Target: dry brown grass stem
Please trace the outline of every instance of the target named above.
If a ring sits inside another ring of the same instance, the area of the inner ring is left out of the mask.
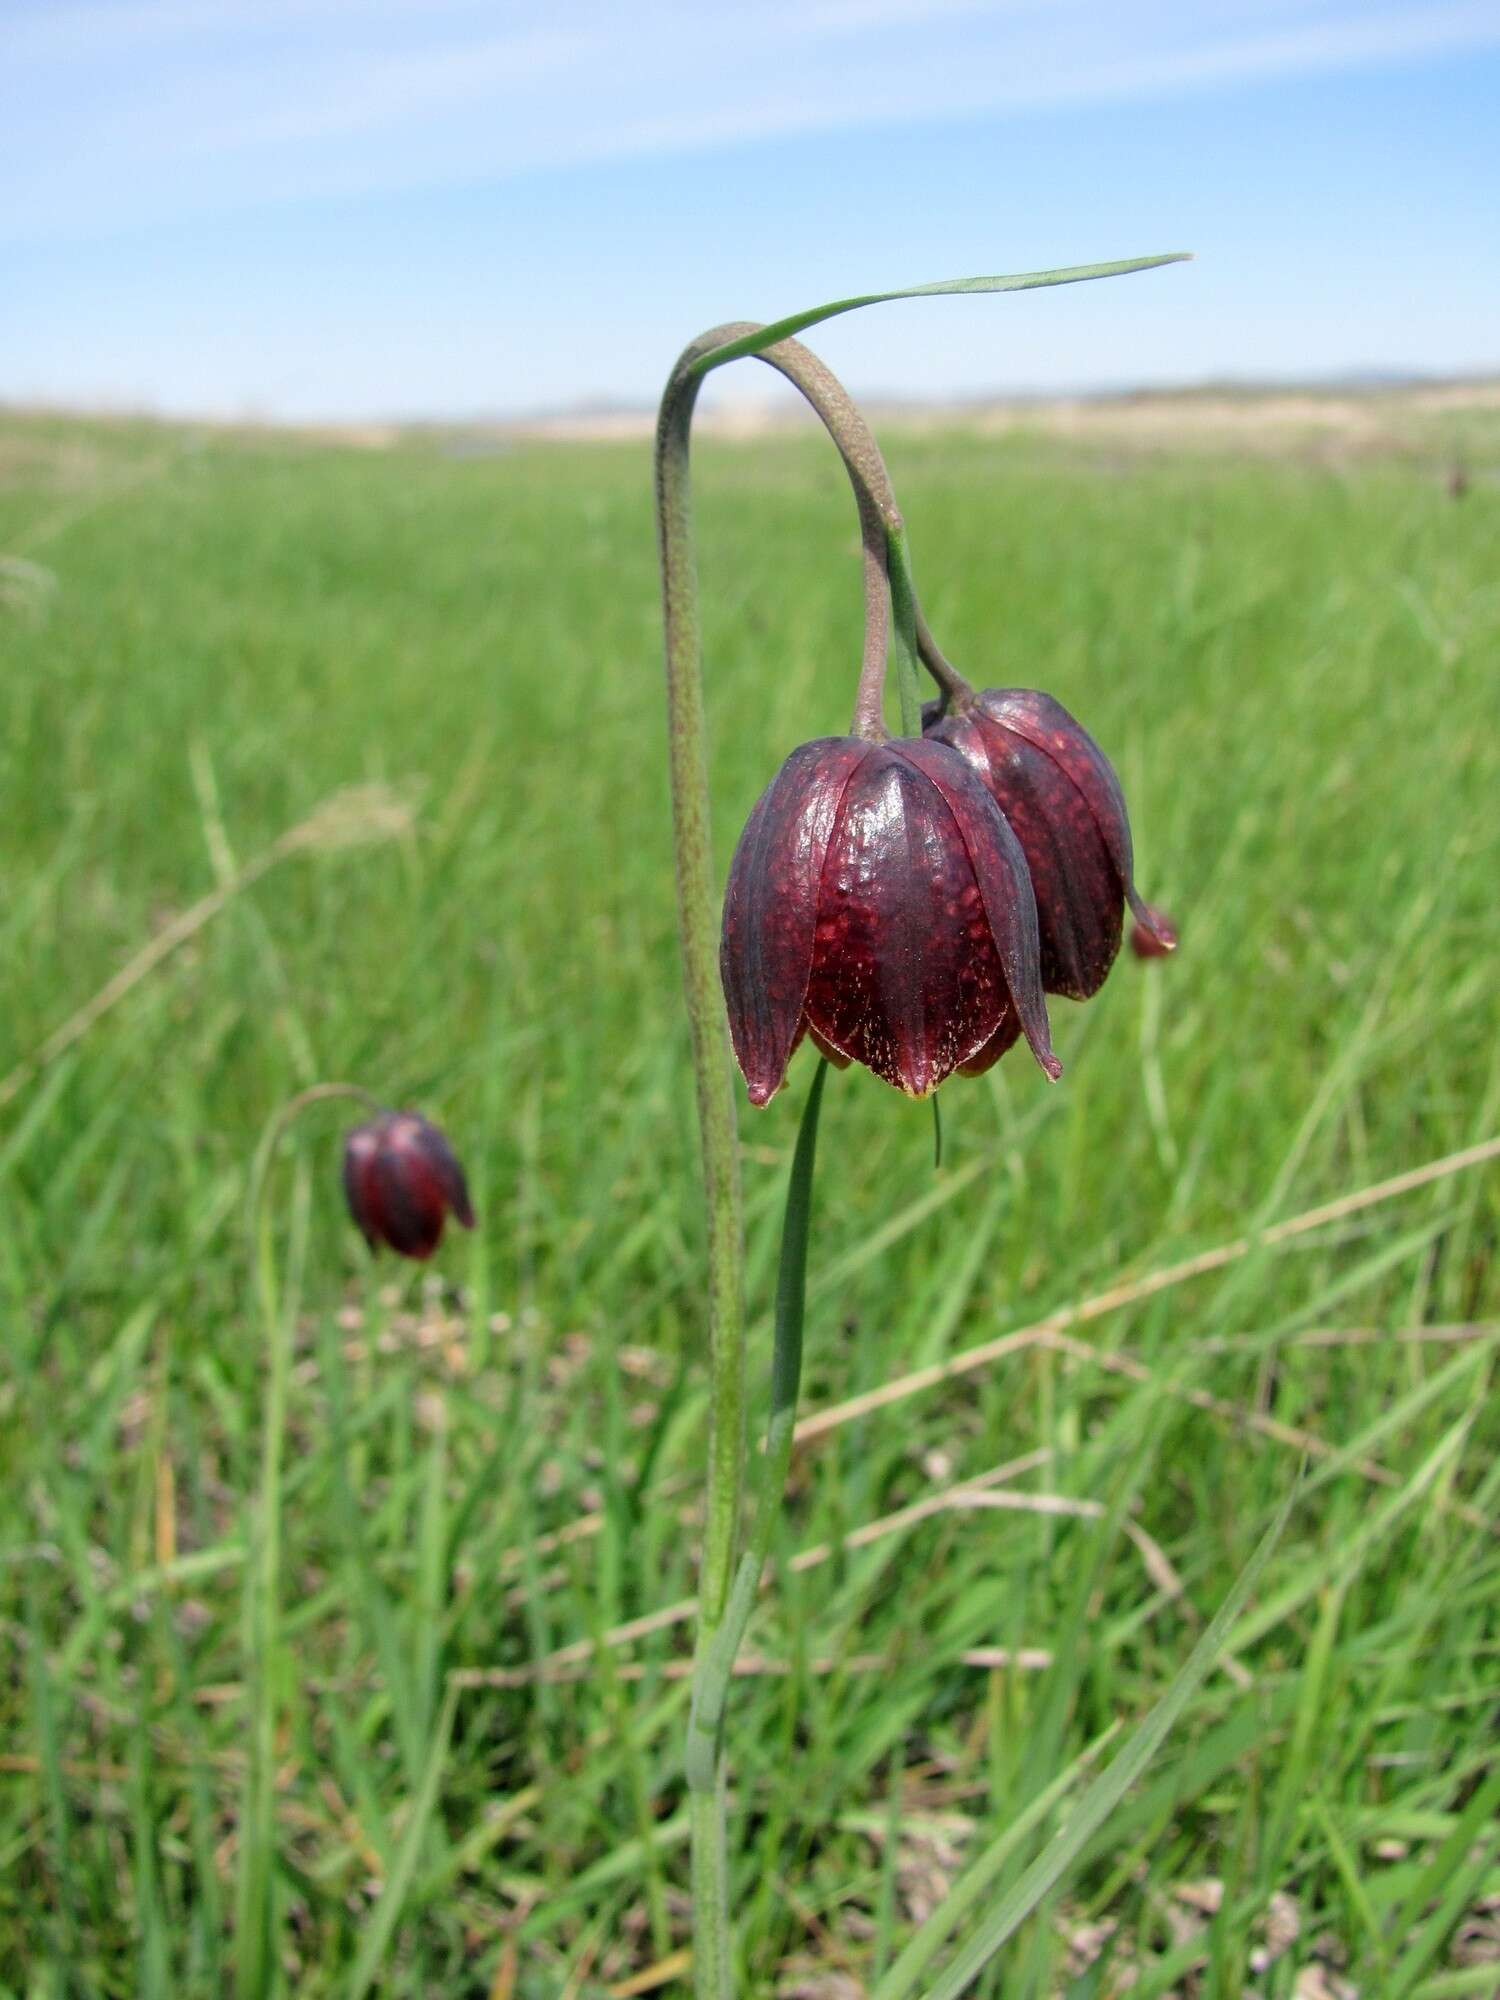
[[[799,1574],[827,1562],[833,1555],[862,1547],[951,1507],[954,1496],[988,1489],[1046,1461],[1051,1453],[1042,1449],[952,1486],[850,1532],[836,1544],[821,1544],[793,1556],[788,1567]],[[519,1685],[544,1677],[554,1669],[586,1666],[595,1659],[599,1643],[614,1648],[688,1621],[696,1614],[697,1599],[690,1596],[608,1629],[598,1641],[592,1638],[573,1642],[516,1671],[528,1678]],[[486,1680],[464,1681],[461,1671],[453,1676],[458,1685],[496,1685]],[[478,1669],[469,1671],[483,1674],[493,1670]]]
[[[1193,1278],[1224,1268],[1260,1247],[1270,1247],[1500,1157],[1500,1137],[1494,1137],[1315,1207],[1252,1236],[1243,1237],[1107,1290],[1034,1323],[808,1417],[797,1427],[798,1442],[808,1442],[874,1411],[1031,1347],[1043,1346],[1138,1381],[1154,1383],[1216,1417],[1323,1461],[1336,1457],[1339,1449],[1314,1433],[1247,1410],[1205,1391],[1163,1381],[1137,1359],[1069,1337],[1067,1330]],[[1097,1516],[1099,1504],[1056,1495],[995,1492],[1003,1481],[1046,1460],[1045,1450],[952,1486],[853,1531],[838,1542],[802,1551],[789,1566],[799,1572],[827,1561],[835,1551],[853,1550],[939,1512],[1005,1506],[1035,1512]],[[462,1670],[452,1677],[460,1687],[524,1686],[546,1679],[577,1679],[590,1672],[597,1641],[573,1642],[524,1667]],[[1164,1550],[1136,1523],[1125,1525],[1154,1585],[1196,1621],[1198,1616]],[[602,1643],[619,1647],[684,1622],[693,1615],[696,1600],[684,1599],[609,1630]],[[1358,1457],[1349,1469],[1384,1487],[1400,1483],[1396,1474],[1374,1459]],[[555,1546],[598,1532],[600,1516],[583,1516],[549,1538]],[[1445,1499],[1444,1509],[1491,1533],[1497,1525],[1466,1503]],[[1230,1658],[1224,1669],[1242,1685],[1250,1679],[1241,1662]],[[1440,1330],[1451,1337],[1479,1337],[1478,1324]],[[624,1678],[638,1678],[649,1669],[636,1665],[614,1669]],[[648,1670],[671,1678],[678,1668],[670,1664]],[[788,1671],[785,1667],[761,1661],[760,1672]],[[833,1671],[847,1660],[814,1670]]]
[[[1468,1344],[1500,1337],[1500,1320],[1486,1320],[1392,1328],[1314,1328],[1291,1334],[1276,1343],[1276,1347],[1332,1349],[1392,1343],[1422,1345]],[[1198,1354],[1268,1351],[1264,1336],[1248,1335],[1208,1337],[1191,1343],[1189,1351]]]
[[[786,1568],[800,1574],[945,1512],[992,1510],[1096,1519],[1105,1512],[1100,1503],[1051,1493],[1035,1493],[1004,1487],[1003,1482],[1040,1467],[1051,1458],[1050,1450],[1043,1448],[951,1486],[849,1532],[836,1543],[819,1543],[792,1556]],[[614,1649],[691,1620],[697,1600],[685,1598],[608,1629],[601,1638],[574,1641],[523,1667],[458,1670],[450,1677],[458,1687],[519,1687],[543,1681],[580,1679],[592,1672],[600,1644]],[[1135,1523],[1126,1523],[1124,1529],[1141,1556],[1149,1578],[1164,1595],[1185,1605],[1195,1618],[1180,1579],[1159,1544]],[[1046,1664],[1046,1656],[1031,1648],[1012,1656],[1008,1649],[973,1649],[961,1657],[969,1664]],[[691,1669],[684,1661],[655,1668],[614,1666],[615,1677],[634,1679],[649,1671],[671,1679]],[[758,1670],[766,1673],[791,1671],[784,1665],[762,1661]],[[831,1672],[848,1662],[833,1661],[812,1671]],[[1226,1669],[1238,1680],[1245,1670],[1233,1661]]]
[[[1309,1210],[1253,1237],[1238,1239],[1060,1309],[1043,1320],[967,1350],[947,1362],[903,1376],[877,1389],[810,1415],[797,1427],[798,1442],[810,1442],[888,1404],[993,1364],[997,1361],[1197,1276],[1221,1269],[1261,1245],[1274,1245],[1346,1216],[1500,1158],[1499,1135]],[[1316,1345],[1369,1344],[1382,1339],[1407,1342],[1477,1341],[1500,1331],[1500,1321],[1399,1329],[1314,1329],[1292,1337],[1288,1344]],[[592,1511],[537,1539],[534,1552],[551,1552],[601,1532],[604,1515]],[[1337,1449],[1308,1433],[1258,1417],[1249,1427],[1269,1438],[1326,1459]],[[1384,1486],[1393,1480],[1390,1471],[1367,1459],[1353,1467]],[[511,1548],[500,1555],[501,1573],[510,1574],[523,1565],[527,1552]],[[935,1510],[949,1503],[935,1496],[915,1506]],[[1195,1343],[1195,1351],[1218,1351],[1219,1342]],[[1227,1404],[1213,1414],[1250,1416]],[[1077,1343],[1091,1358],[1097,1351]],[[878,1522],[870,1525],[875,1532],[885,1532]],[[811,1551],[793,1561],[796,1568]]]
[[[1056,1332],[1038,1333],[1037,1344],[1142,1384],[1152,1383],[1164,1392],[1220,1419],[1319,1460],[1336,1458],[1341,1450],[1315,1432],[1271,1418],[1200,1389],[1167,1381],[1131,1355],[1097,1347]],[[1470,1525],[1492,1534],[1500,1534],[1500,1524],[1469,1504],[1439,1495],[1437,1505]],[[1388,1488],[1401,1485],[1401,1478],[1388,1467],[1365,1455],[1350,1459],[1350,1469],[1371,1482]]]
[[[40,518],[30,529],[11,537],[8,547],[12,553],[28,556],[65,533],[95,510],[167,476],[179,466],[186,453],[181,444],[144,459],[113,479],[101,481],[93,490]]]
[[[1332,1200],[1253,1235],[1236,1239],[1064,1307],[1036,1323],[965,1350],[947,1360],[910,1373],[805,1418],[797,1425],[797,1442],[806,1443],[859,1418],[924,1391],[975,1372],[1023,1348],[1200,1276],[1225,1268],[1259,1248],[1267,1248],[1500,1157],[1500,1135]]]
[[[51,1063],[77,1044],[93,1027],[154,970],[223,911],[232,900],[293,854],[391,839],[409,829],[413,816],[411,806],[386,786],[370,785],[342,789],[323,800],[308,816],[290,828],[222,884],[174,917],[92,996],[0,1081],[0,1106],[7,1104]]]
[[[596,1670],[592,1659],[559,1661],[549,1655],[549,1659],[527,1667],[457,1669],[449,1677],[452,1684],[463,1689],[516,1689],[544,1682],[551,1685],[589,1680]],[[740,1678],[783,1677],[802,1672],[820,1675],[889,1671],[900,1665],[900,1655],[868,1652],[845,1655],[827,1655],[796,1663],[756,1654],[741,1654],[732,1671]],[[964,1650],[947,1663],[985,1670],[1042,1671],[1052,1664],[1052,1654],[1042,1649],[1028,1648],[981,1647]],[[692,1676],[692,1660],[677,1659],[654,1665],[638,1662],[623,1662],[612,1668],[614,1678],[635,1683],[646,1678],[679,1681]]]

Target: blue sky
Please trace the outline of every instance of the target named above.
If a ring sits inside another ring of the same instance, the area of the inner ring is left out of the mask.
[[[851,290],[1185,248],[1195,265],[1050,295],[890,306],[819,330],[819,346],[858,391],[944,395],[1408,368],[1438,372],[1500,369],[1500,0],[772,0],[625,5],[602,0],[0,0],[0,397],[269,417],[502,414],[601,400],[648,402],[684,339],[723,317],[771,317]],[[766,371],[748,371],[727,392],[762,394]]]

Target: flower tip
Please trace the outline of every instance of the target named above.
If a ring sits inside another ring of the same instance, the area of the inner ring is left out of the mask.
[[[1166,913],[1148,904],[1140,903],[1133,906],[1134,921],[1130,935],[1130,947],[1135,957],[1142,960],[1162,958],[1170,955],[1177,949],[1179,940],[1176,925]]]
[[[1022,1028],[1033,1057],[1050,1082],[1058,1082],[1063,1072],[1063,1065],[1051,1046],[1050,1037],[1050,1026],[1044,1012],[1038,1022],[1028,1025],[1023,1021]]]

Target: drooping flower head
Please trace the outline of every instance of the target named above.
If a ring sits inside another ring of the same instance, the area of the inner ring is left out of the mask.
[[[451,1212],[467,1228],[475,1223],[463,1169],[439,1128],[410,1111],[387,1111],[350,1131],[344,1143],[343,1184],[350,1213],[372,1251],[383,1243],[401,1255],[425,1261],[441,1240],[446,1216]]]
[[[724,909],[720,964],[734,1048],[754,1104],[765,1104],[780,1086],[792,1053],[805,1032],[835,1061],[855,1060],[912,1097],[927,1095],[956,1069],[984,1068],[1023,1033],[1043,1069],[1054,1078],[1062,1068],[1052,1052],[1039,972],[1036,908],[1021,846],[979,780],[951,746],[926,740],[873,741],[853,736],[814,740],[793,751],[751,813],[733,858]]]
[[[1043,988],[1081,1001],[1099,990],[1120,947],[1125,904],[1162,954],[1174,948],[1175,935],[1139,897],[1134,888],[1131,834],[1123,795],[1110,762],[1081,725],[1053,697],[1035,690],[991,689],[965,700],[946,713],[933,704],[926,713],[925,735],[958,751],[1004,813],[1025,854],[1036,899]]]

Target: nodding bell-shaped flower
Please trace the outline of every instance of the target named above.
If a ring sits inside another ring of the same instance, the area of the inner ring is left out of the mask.
[[[945,743],[908,739],[886,742],[851,736],[814,740],[794,750],[751,813],[733,858],[724,907],[720,965],[734,1048],[753,1103],[763,1106],[781,1085],[792,1053],[805,1032],[835,1062],[857,1061],[912,1097],[928,1095],[956,1069],[986,1067],[1023,1032],[1041,1066],[1053,1078],[1062,1069],[1052,1052],[1039,972],[1036,910],[1023,852],[1006,821],[963,758]]]
[[[464,1172],[441,1130],[410,1111],[386,1111],[350,1131],[344,1143],[343,1182],[349,1210],[372,1252],[383,1243],[401,1255],[423,1261],[435,1251],[450,1211],[468,1229],[475,1225]]]
[[[1036,899],[1043,989],[1081,1001],[1098,992],[1119,950],[1126,902],[1160,955],[1173,950],[1176,935],[1134,891],[1131,836],[1124,799],[1111,763],[1080,724],[1051,696],[1031,689],[992,689],[960,701],[945,713],[934,703],[924,713],[925,739],[947,744],[961,754],[1003,812],[1025,853]]]

